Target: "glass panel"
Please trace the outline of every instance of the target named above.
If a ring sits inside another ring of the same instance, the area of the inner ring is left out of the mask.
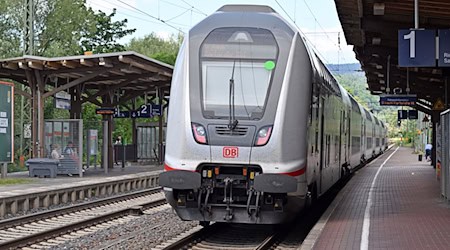
[[[63,145],[62,142],[62,123],[60,122],[54,122],[53,125],[54,133],[53,131],[54,136],[53,143],[57,145],[54,146],[58,147],[58,153],[62,153],[60,152]]]
[[[45,122],[45,146],[46,156],[50,158],[51,153],[53,144],[52,138],[53,140],[53,124],[50,122]]]
[[[240,117],[251,118],[251,117],[260,118],[264,109],[264,105],[269,86],[271,73],[265,69],[263,63],[255,62],[235,62],[234,77],[234,83],[235,113],[236,117]],[[210,113],[215,117],[229,117],[229,111],[230,80],[232,75],[234,62],[220,62],[204,61],[202,70],[203,74],[202,78],[203,86],[203,104],[206,114]]]
[[[201,47],[200,58],[201,56],[202,102],[205,118],[228,118],[230,115],[230,104],[231,88],[230,79],[234,79],[234,105],[235,115],[237,119],[252,119],[257,120],[261,118],[263,114],[272,75],[276,67],[276,62],[278,51],[278,46],[272,33],[268,30],[255,28],[235,27],[231,28],[220,28],[213,31],[206,38]]]
[[[222,28],[212,31],[205,40],[206,41],[202,44],[201,57],[218,58],[234,58],[263,59],[273,59],[277,57],[277,44],[274,37],[270,31],[263,29],[239,27],[240,28]]]

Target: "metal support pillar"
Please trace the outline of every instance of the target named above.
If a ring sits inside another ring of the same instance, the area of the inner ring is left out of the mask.
[[[108,121],[104,119],[102,123],[103,125],[103,144],[102,159],[102,163],[104,170],[105,174],[108,174],[109,163],[108,150],[109,147],[108,146],[110,140],[108,134],[109,129],[108,126]]]
[[[414,0],[414,13],[415,25],[415,29],[419,29],[419,4],[418,0]]]
[[[133,146],[134,150],[132,151],[134,152],[133,159],[137,160],[137,136],[136,119],[134,118],[132,118],[132,142],[131,142]],[[136,110],[136,99],[133,99],[132,104],[132,110]]]
[[[35,14],[34,7],[34,1],[32,0],[25,0],[25,13],[24,20],[25,18],[24,25],[25,23],[24,36],[24,54],[33,55],[34,47],[34,12]]]

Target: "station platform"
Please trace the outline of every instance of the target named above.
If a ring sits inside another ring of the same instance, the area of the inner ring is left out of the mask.
[[[19,178],[29,180],[28,183],[5,185],[0,186],[0,197],[4,197],[9,195],[12,193],[25,193],[29,190],[30,192],[42,189],[48,190],[49,189],[53,189],[63,186],[74,186],[87,185],[98,182],[105,181],[112,181],[116,179],[131,178],[134,176],[154,174],[154,172],[163,170],[163,165],[140,165],[136,164],[122,168],[121,165],[115,165],[113,169],[108,169],[108,173],[105,174],[104,169],[98,166],[96,168],[92,166],[86,169],[81,179],[76,175],[71,176],[65,175],[59,175],[55,178],[47,178],[29,177],[28,171],[12,173],[8,173],[7,178]]]
[[[357,172],[340,192],[304,241],[301,249],[450,249],[450,204],[440,194],[440,184],[436,177],[435,169],[426,161],[418,161],[417,155],[413,153],[412,149],[394,146],[393,148]]]

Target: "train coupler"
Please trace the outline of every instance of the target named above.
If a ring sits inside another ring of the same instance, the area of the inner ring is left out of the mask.
[[[233,179],[228,177],[224,179],[224,197],[223,202],[227,203],[226,204],[226,215],[224,216],[224,220],[229,221],[233,219],[233,210],[231,207],[231,203],[233,203]],[[229,193],[228,191],[229,188]]]
[[[212,192],[212,188],[206,188],[206,193],[204,203],[201,202],[202,200],[203,189],[199,191],[198,200],[198,209],[200,210],[201,214],[204,214],[204,212],[208,212],[209,214],[213,213],[211,211],[211,206],[207,203],[209,203],[210,196]]]

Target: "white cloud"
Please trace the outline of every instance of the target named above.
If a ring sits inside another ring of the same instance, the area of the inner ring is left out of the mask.
[[[302,29],[308,40],[315,48],[316,52],[318,52],[319,56],[325,59],[325,63],[334,63],[332,64],[341,63],[356,63],[355,55],[353,51],[353,46],[347,45],[344,34],[341,27],[340,26],[332,28],[309,30],[310,29]]]
[[[171,33],[167,31],[157,31],[156,33],[157,37],[158,37],[166,41],[170,40],[172,33]]]

